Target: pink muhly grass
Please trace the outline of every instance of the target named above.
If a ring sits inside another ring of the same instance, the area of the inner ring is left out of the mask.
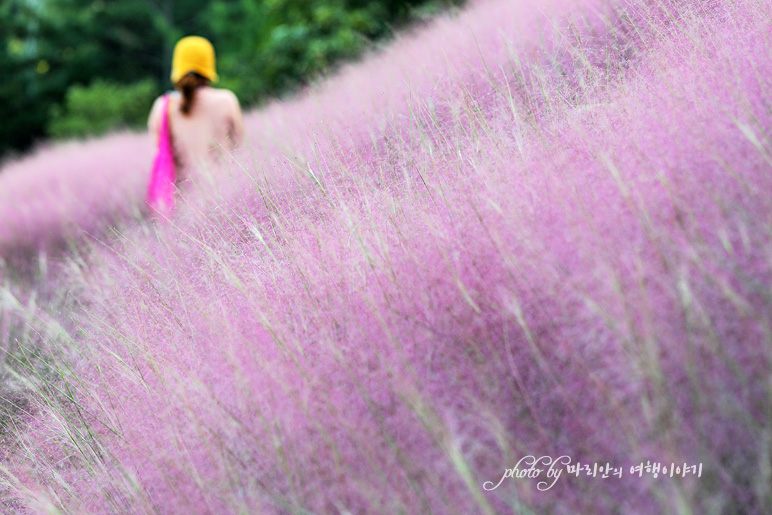
[[[425,513],[741,511],[760,514],[770,502],[770,283],[772,246],[769,95],[772,78],[769,2],[597,1],[574,3],[479,2],[454,18],[446,18],[351,67],[302,98],[272,105],[249,116],[250,144],[233,162],[228,180],[188,192],[178,215],[166,225],[138,225],[89,255],[90,270],[70,281],[83,290],[72,316],[78,335],[49,350],[60,378],[31,399],[36,413],[19,433],[19,449],[5,457],[6,487],[18,503],[35,512],[46,506],[82,513]],[[623,478],[562,477],[549,492],[538,492],[534,482],[509,480],[492,493],[481,489],[528,453],[625,466]],[[702,478],[632,477],[628,466],[645,461],[703,463]]]
[[[145,179],[138,171],[148,168],[152,157],[152,149],[147,135],[122,134],[81,142],[70,142],[42,148],[32,155],[6,164],[0,172],[0,254],[27,247],[34,248],[50,247],[68,234],[74,235],[80,230],[92,231],[99,228],[100,221],[110,216],[131,214],[144,193]]]

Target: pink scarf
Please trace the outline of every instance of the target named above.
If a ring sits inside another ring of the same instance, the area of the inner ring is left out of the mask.
[[[147,203],[153,211],[164,216],[170,216],[174,206],[175,182],[176,171],[169,127],[169,95],[164,95],[163,113],[158,141],[158,147],[153,166],[150,182],[147,193]]]

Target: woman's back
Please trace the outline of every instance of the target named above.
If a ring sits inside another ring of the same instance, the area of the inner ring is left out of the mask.
[[[187,114],[182,112],[181,107],[183,100],[181,93],[171,94],[169,109],[169,116],[172,141],[179,163],[185,168],[208,165],[215,161],[219,155],[233,149],[240,144],[243,138],[243,124],[240,107],[236,97],[230,90],[218,89],[200,85],[196,90],[193,101]],[[158,134],[163,113],[163,102],[160,97],[153,106],[149,119],[151,133]]]

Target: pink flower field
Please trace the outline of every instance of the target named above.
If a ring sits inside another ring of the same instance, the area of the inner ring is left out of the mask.
[[[4,513],[173,514],[769,513],[772,508],[772,111],[772,0],[480,0],[408,33],[293,98],[275,102],[247,115],[247,142],[222,169],[210,171],[181,192],[178,212],[169,220],[144,217],[141,201],[153,156],[147,136],[127,133],[44,148],[0,169],[0,347],[4,348],[0,413],[0,504]]]

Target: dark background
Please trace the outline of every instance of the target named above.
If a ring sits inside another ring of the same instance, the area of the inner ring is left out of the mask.
[[[461,0],[67,0],[0,0],[0,159],[25,150],[40,139],[82,137],[122,127],[142,128],[154,97],[172,87],[168,78],[174,42],[186,35],[202,35],[215,45],[220,86],[232,89],[247,107],[267,98],[291,91],[336,63],[356,55],[373,42],[390,35],[399,26],[431,16],[443,8],[461,4]]]

